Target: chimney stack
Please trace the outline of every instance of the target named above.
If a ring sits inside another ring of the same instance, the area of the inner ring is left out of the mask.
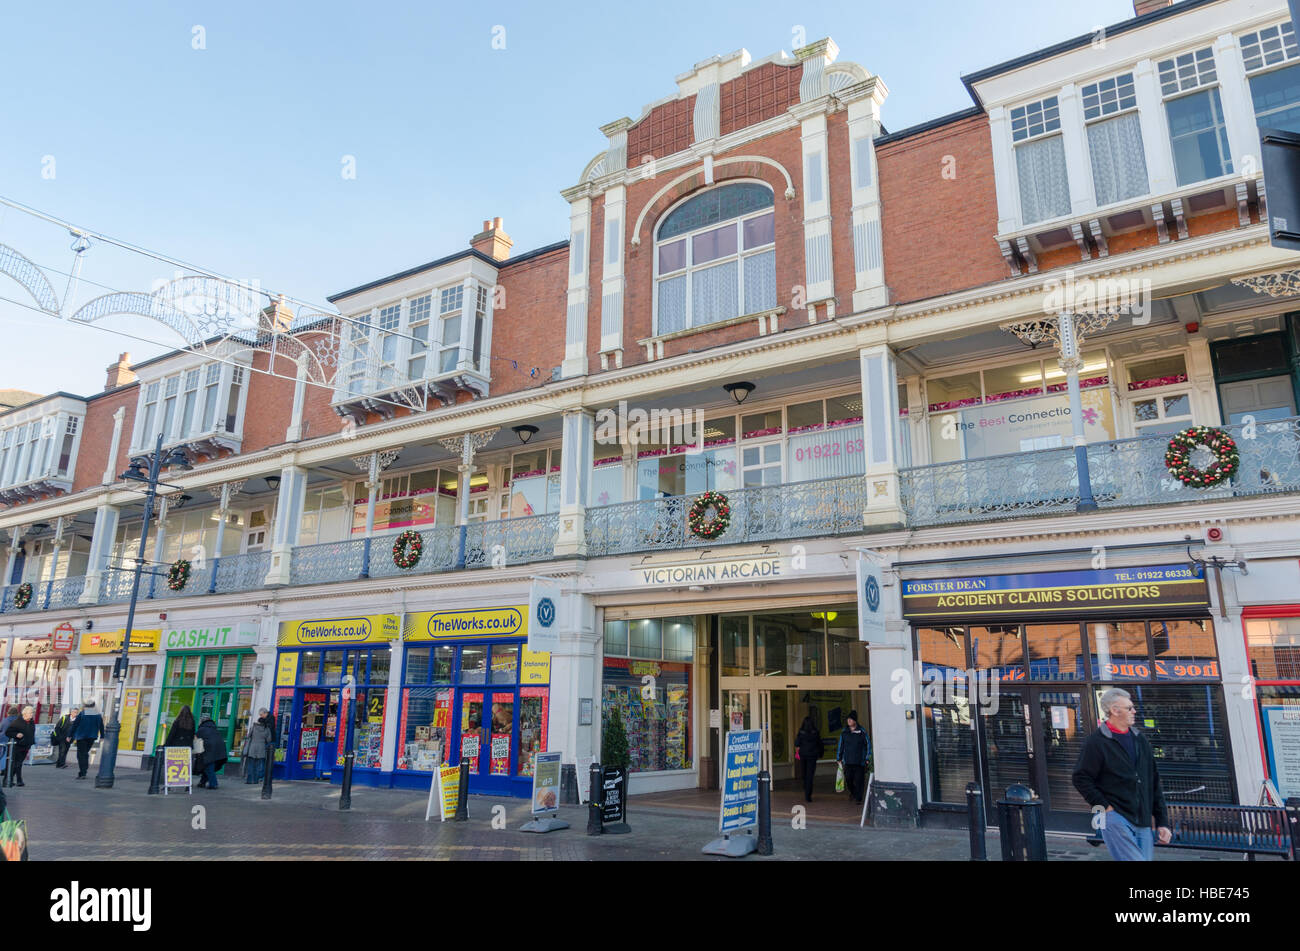
[[[482,231],[471,239],[471,246],[475,249],[498,261],[505,261],[508,257],[514,241],[503,231],[502,217],[497,217],[490,221],[484,219]]]
[[[1134,9],[1135,15],[1139,17],[1152,12],[1163,9],[1172,5],[1175,0],[1134,0]]]
[[[130,356],[129,352],[123,352],[116,363],[107,367],[106,391],[135,382],[137,376],[131,368],[130,363]]]
[[[292,309],[285,304],[283,295],[278,295],[276,299],[266,308],[262,312],[259,330],[264,332],[279,333],[287,332],[290,328],[295,315]]]

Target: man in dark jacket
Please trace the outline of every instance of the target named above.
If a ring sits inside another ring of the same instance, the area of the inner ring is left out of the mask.
[[[51,736],[52,743],[57,753],[56,768],[67,768],[66,759],[71,743],[77,717],[79,713],[78,709],[74,708],[66,711],[57,721]]]
[[[76,779],[85,779],[88,770],[90,751],[94,743],[104,735],[105,730],[103,720],[96,706],[95,702],[92,698],[83,704],[83,710],[75,722],[72,736],[77,748],[78,774]]]
[[[23,708],[21,714],[9,724],[3,735],[13,741],[13,764],[11,768],[12,784],[20,787],[25,786],[22,776],[22,766],[35,740],[34,707],[28,706]]]
[[[846,725],[839,738],[836,756],[837,761],[844,769],[846,784],[854,802],[861,803],[863,799],[866,767],[870,757],[870,745],[869,738],[859,724],[856,710],[849,713],[846,719]]]
[[[1129,693],[1121,688],[1111,688],[1102,694],[1100,704],[1108,719],[1086,741],[1073,774],[1073,783],[1099,817],[1095,822],[1113,858],[1119,861],[1150,861],[1153,857],[1154,841],[1152,826],[1156,825],[1160,843],[1167,844],[1172,837],[1158,771],[1149,741],[1134,728],[1136,710]]]

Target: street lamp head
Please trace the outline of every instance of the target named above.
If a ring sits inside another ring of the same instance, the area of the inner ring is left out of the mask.
[[[523,444],[527,444],[533,435],[540,431],[537,426],[529,424],[520,424],[512,427],[512,430],[518,437]]]
[[[148,481],[148,469],[144,462],[141,458],[133,458],[126,471],[122,473],[121,478],[139,481]]]
[[[725,383],[723,389],[730,394],[738,405],[743,403],[750,394],[757,387],[754,383],[746,381]]]
[[[272,491],[277,491],[281,482],[281,478],[279,475],[265,476],[265,481],[269,489]]]
[[[172,501],[169,502],[170,507],[174,509],[179,509],[192,500],[192,496],[188,494],[183,493],[172,497]]]
[[[176,447],[171,452],[164,465],[170,468],[177,468],[183,470],[191,470],[193,467],[190,462],[187,455],[183,449]]]

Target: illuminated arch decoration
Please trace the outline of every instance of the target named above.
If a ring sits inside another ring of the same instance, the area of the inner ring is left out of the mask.
[[[9,246],[0,243],[0,271],[14,279],[18,283],[30,294],[42,311],[57,316],[60,311],[57,296],[42,270],[33,262]]]
[[[71,321],[90,323],[115,315],[135,314],[161,323],[180,336],[191,349],[213,338],[226,337],[241,330],[255,332],[261,309],[262,293],[249,286],[218,278],[188,276],[169,281],[150,294],[138,292],[115,292],[92,299],[72,315]]]

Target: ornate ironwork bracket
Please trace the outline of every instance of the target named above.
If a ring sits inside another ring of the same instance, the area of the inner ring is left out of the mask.
[[[224,483],[217,486],[209,486],[208,491],[215,498],[219,500],[219,512],[225,513],[234,497],[240,492],[245,484],[246,480],[241,480]]]
[[[1300,294],[1300,269],[1266,274],[1232,278],[1230,283],[1274,298],[1287,297]]]
[[[455,437],[445,437],[437,440],[447,451],[460,456],[462,465],[472,465],[474,455],[489,442],[499,431],[499,426],[488,429],[470,433]]]

